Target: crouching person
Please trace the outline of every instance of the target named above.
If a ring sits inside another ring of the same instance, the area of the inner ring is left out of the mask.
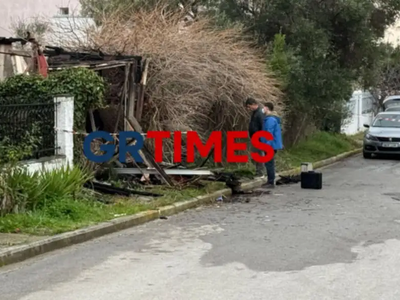
[[[274,155],[273,159],[265,164],[267,175],[268,182],[267,187],[271,188],[275,188],[275,156],[278,150],[283,149],[281,129],[281,119],[274,114],[274,107],[273,103],[269,102],[264,105],[265,120],[264,120],[263,129],[271,134],[274,140],[269,141],[263,138],[263,142],[271,146],[274,150]]]

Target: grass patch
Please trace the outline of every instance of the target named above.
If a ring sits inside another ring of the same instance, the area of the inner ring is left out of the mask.
[[[41,201],[37,200],[37,207],[22,213],[9,213],[0,218],[0,232],[12,233],[16,232],[37,235],[54,235],[92,225],[124,215],[129,215],[148,210],[156,209],[160,207],[216,191],[225,187],[224,183],[214,182],[207,184],[205,188],[196,188],[174,189],[160,186],[151,190],[165,196],[153,199],[120,198],[114,199],[113,204],[104,204],[89,197],[61,197],[60,186],[65,190],[71,189],[71,184],[66,184],[69,180],[59,179],[62,175],[66,178],[66,174],[56,174],[52,177],[46,176],[42,177],[49,183],[46,187],[48,196],[45,205],[39,205]],[[359,143],[363,135],[347,136],[340,134],[332,134],[324,132],[319,132],[291,148],[278,152],[276,160],[278,172],[298,167],[303,162],[314,162],[359,148]],[[254,166],[250,164],[229,166],[226,171],[232,171],[243,176],[252,176],[254,172]],[[78,177],[78,172],[70,172],[74,178]]]
[[[362,131],[358,133],[353,135],[349,136],[350,138],[356,141],[361,142],[363,141],[365,135],[365,131]]]
[[[279,171],[289,170],[300,166],[301,162],[314,162],[319,161],[359,148],[360,146],[357,141],[359,136],[347,136],[343,134],[335,134],[324,132],[317,132],[306,140],[301,142],[295,146],[283,151],[278,152],[276,159],[277,169]]]
[[[0,218],[0,232],[11,233],[22,233],[36,235],[52,235],[70,231],[95,224],[122,216],[135,214],[147,210],[152,210],[181,201],[186,200],[224,188],[224,183],[214,182],[201,189],[197,188],[188,188],[180,190],[168,189],[160,187],[151,190],[165,195],[152,201],[146,201],[134,198],[116,198],[114,204],[104,204],[98,201],[91,199],[84,199],[74,200],[69,198],[65,199],[58,199],[41,208],[24,213],[12,214],[8,214]]]
[[[302,162],[317,162],[340,154],[346,152],[360,148],[360,142],[363,139],[364,133],[360,133],[352,136],[347,136],[343,134],[335,134],[324,132],[318,132],[304,140],[290,148],[278,152],[276,156],[276,167],[278,172],[293,169],[299,167]],[[246,164],[228,165],[227,170],[243,176],[254,176],[255,172],[255,167],[251,162]]]

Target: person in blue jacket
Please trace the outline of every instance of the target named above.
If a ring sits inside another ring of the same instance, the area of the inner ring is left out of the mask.
[[[270,161],[264,164],[267,172],[268,186],[272,188],[275,187],[275,155],[277,151],[283,149],[281,127],[281,120],[278,116],[274,115],[274,110],[273,112],[274,107],[273,103],[269,102],[264,105],[264,114],[265,112],[264,125],[263,130],[267,131],[273,136],[273,140],[269,141],[265,139],[261,141],[271,146],[274,150],[274,158]]]

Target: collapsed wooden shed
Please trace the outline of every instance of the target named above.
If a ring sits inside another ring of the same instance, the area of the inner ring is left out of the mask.
[[[51,72],[68,68],[84,67],[95,71],[106,80],[108,87],[105,100],[108,107],[95,112],[96,117],[94,122],[95,127],[110,132],[115,132],[123,130],[131,130],[130,125],[124,120],[124,116],[133,117],[140,123],[143,111],[144,95],[147,78],[148,61],[144,60],[139,56],[108,55],[100,52],[70,52],[64,49],[57,47],[46,46],[43,52],[47,59],[50,73]]]
[[[0,37],[0,81],[4,80],[4,79],[18,74],[22,74],[27,72],[28,68],[32,55],[31,51],[24,51],[15,49],[14,43],[23,43],[27,42],[24,39]]]

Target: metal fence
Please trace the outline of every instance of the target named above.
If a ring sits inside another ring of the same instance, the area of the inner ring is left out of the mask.
[[[34,104],[24,104],[0,105],[0,151],[10,151],[10,149],[23,149],[23,159],[37,159],[43,157],[55,155],[56,145],[56,135],[55,130],[56,112],[54,103],[38,103]]]

